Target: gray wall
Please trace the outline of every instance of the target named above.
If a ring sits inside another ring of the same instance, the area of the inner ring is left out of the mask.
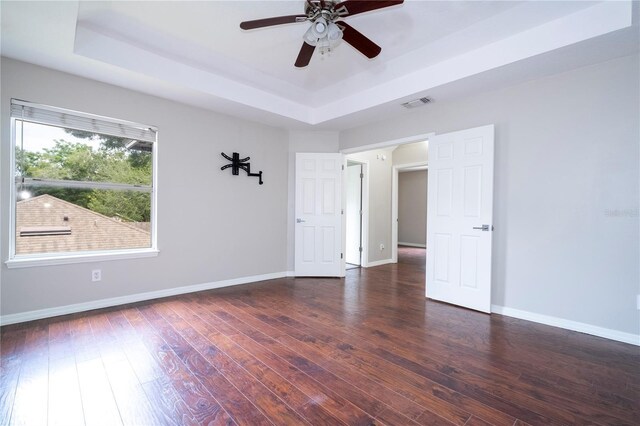
[[[427,170],[417,170],[419,171],[400,172],[398,175],[398,240],[399,244],[406,243],[426,246],[426,225],[427,203]]]
[[[496,124],[496,158],[494,224],[493,304],[638,334],[640,321],[635,299],[640,290],[638,237],[640,100],[638,55],[580,69],[455,102],[438,102],[400,117],[341,132],[288,132],[3,58],[1,66],[1,116],[0,185],[2,230],[8,229],[9,147],[8,108],[10,96],[159,126],[159,257],[155,258],[9,270],[1,264],[1,310],[3,315],[100,299],[292,269],[292,175],[287,176],[294,151],[332,152],[429,132],[443,133],[492,123]],[[370,261],[389,259],[390,207],[377,208],[373,201],[370,229]],[[251,155],[254,168],[264,171],[266,185],[258,186],[256,178],[236,177],[218,170],[223,163],[218,153],[234,151]],[[371,168],[381,172],[371,175],[371,194],[389,207],[391,154],[386,162],[370,159]],[[90,270],[101,267],[104,279],[98,284],[90,282]],[[1,234],[1,257],[6,260],[8,237],[6,231]],[[386,253],[379,252],[379,242],[385,243]],[[189,200],[187,206],[174,200]]]
[[[286,271],[288,156],[289,139],[286,131],[246,121],[8,59],[2,57],[1,70],[2,141],[1,152],[2,231],[8,229],[10,171],[8,166],[9,146],[9,105],[10,97],[159,126],[158,157],[158,244],[161,253],[155,258],[16,269],[9,269],[2,263],[1,313],[5,315],[114,297],[249,276]],[[264,185],[259,186],[257,178],[231,175],[230,170],[220,171],[225,162],[220,155],[221,151],[251,156],[252,169],[264,171]],[[102,282],[91,283],[90,270],[102,268]],[[3,231],[1,259],[7,259],[8,233]]]
[[[640,332],[640,313],[636,307],[636,295],[640,293],[638,261],[639,255],[639,160],[640,108],[639,57],[635,55],[537,80],[459,101],[435,103],[408,113],[404,116],[344,131],[340,136],[341,150],[432,132],[443,133],[494,123],[496,128],[493,277],[493,304],[635,334]]]

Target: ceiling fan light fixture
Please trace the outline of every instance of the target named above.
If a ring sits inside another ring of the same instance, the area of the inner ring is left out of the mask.
[[[328,40],[332,43],[336,43],[340,41],[341,40],[343,35],[342,31],[335,23],[331,22],[328,25],[327,36]]]
[[[327,34],[328,24],[325,18],[321,17],[319,17],[314,21],[312,25],[313,31],[317,37],[318,38],[322,38]]]
[[[319,40],[314,31],[313,24],[305,33],[303,37],[304,41],[308,44],[312,46],[316,46]]]
[[[326,38],[331,24],[327,23],[326,18],[320,17],[314,21],[310,27],[305,33],[303,37],[305,42],[313,46],[318,45],[321,40]]]

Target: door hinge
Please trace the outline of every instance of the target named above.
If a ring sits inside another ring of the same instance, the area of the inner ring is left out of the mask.
[[[363,173],[360,173],[360,178],[363,179],[364,175]]]
[[[343,253],[341,253],[341,259],[343,259]]]
[[[361,209],[359,213],[362,217],[363,214],[363,212]]]
[[[363,250],[363,248],[361,247],[359,247],[359,252],[362,252]]]
[[[342,165],[341,168],[343,171],[345,169],[344,165]]]

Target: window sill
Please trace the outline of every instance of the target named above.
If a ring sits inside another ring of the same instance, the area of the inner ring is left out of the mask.
[[[136,250],[131,250],[112,252],[98,252],[79,254],[67,255],[45,256],[30,257],[23,256],[7,260],[5,263],[9,269],[58,265],[119,260],[155,257],[159,255],[159,250],[155,249],[140,249]]]

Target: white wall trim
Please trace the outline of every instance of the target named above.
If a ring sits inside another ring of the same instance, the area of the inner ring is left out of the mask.
[[[108,261],[155,257],[159,255],[159,250],[151,248],[146,249],[114,250],[110,252],[106,251],[96,252],[77,252],[71,255],[48,256],[44,255],[39,255],[31,257],[27,256],[10,259],[5,262],[8,269],[19,268],[37,267],[58,265]]]
[[[561,328],[588,334],[630,344],[640,346],[640,335],[633,334],[605,328],[588,324],[526,311],[497,305],[491,305],[491,312],[494,313],[538,323]]]
[[[407,246],[412,247],[422,248],[426,248],[426,244],[420,244],[405,242],[398,242],[397,245]]]
[[[70,314],[80,312],[149,300],[183,294],[261,281],[287,277],[289,272],[277,272],[266,274],[243,277],[219,281],[160,290],[86,302],[58,307],[50,308],[0,316],[0,325],[5,325]]]
[[[384,260],[373,261],[366,264],[365,267],[372,267],[379,266],[387,264],[394,263],[392,259],[382,259]]]

